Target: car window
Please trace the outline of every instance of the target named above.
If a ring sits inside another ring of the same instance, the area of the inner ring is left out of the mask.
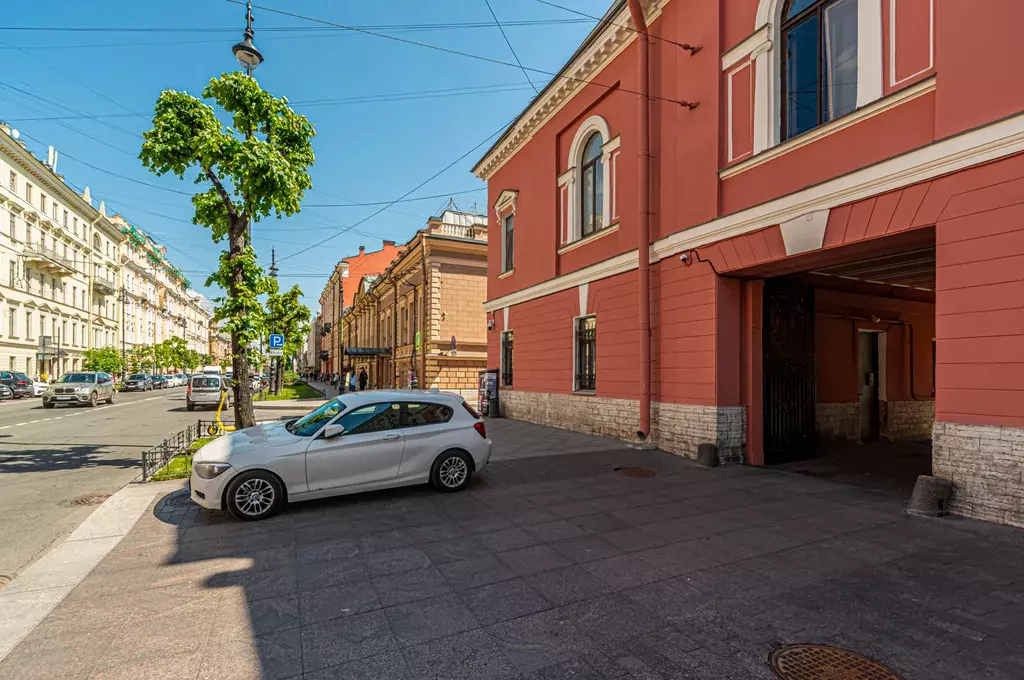
[[[318,432],[320,428],[348,407],[340,399],[336,398],[327,402],[312,412],[288,424],[286,428],[294,435],[307,437],[312,436]]]
[[[442,423],[446,422],[452,418],[453,411],[450,407],[443,404],[431,403],[405,403],[406,413],[402,427],[411,427]]]
[[[145,380],[146,377],[145,374],[133,374],[129,376],[130,381],[131,380]]]
[[[385,431],[398,428],[400,420],[400,404],[394,403],[381,403],[357,408],[344,415],[337,422],[345,427],[344,435],[354,435]]]
[[[192,378],[192,388],[219,388],[221,385],[221,381],[219,377],[213,376],[201,376]]]
[[[59,382],[66,383],[91,383],[96,381],[95,373],[69,373],[62,376]]]
[[[6,380],[14,378],[12,374],[8,372],[0,372],[0,379]]]

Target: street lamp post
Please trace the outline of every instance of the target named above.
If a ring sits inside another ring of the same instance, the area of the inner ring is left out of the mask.
[[[264,58],[260,51],[254,46],[253,41],[254,34],[252,24],[254,19],[252,13],[252,2],[246,2],[246,15],[247,25],[243,35],[243,40],[232,47],[232,51],[239,64],[246,72],[249,77],[252,77],[252,73],[263,62]]]

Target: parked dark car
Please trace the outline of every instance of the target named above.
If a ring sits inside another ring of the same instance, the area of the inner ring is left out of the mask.
[[[167,389],[170,385],[170,381],[168,377],[163,375],[157,375],[151,377],[152,385],[153,389]]]
[[[8,386],[12,391],[13,395],[16,399],[32,395],[33,389],[31,381],[21,378],[15,373],[11,371],[0,371],[0,382]]]
[[[121,391],[146,391],[154,389],[153,379],[147,374],[139,373],[129,375],[121,386]]]
[[[4,383],[0,383],[0,401],[5,400],[13,400],[14,397],[11,388]]]

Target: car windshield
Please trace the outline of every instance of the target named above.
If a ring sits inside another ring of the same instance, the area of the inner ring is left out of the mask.
[[[338,397],[327,402],[312,412],[286,425],[287,430],[292,434],[305,437],[313,436],[324,425],[340,413],[345,410],[346,406]]]
[[[128,379],[131,380],[144,380],[146,376],[143,374],[131,374]]]
[[[96,381],[96,373],[69,373],[62,376],[59,382],[66,383],[90,383]]]

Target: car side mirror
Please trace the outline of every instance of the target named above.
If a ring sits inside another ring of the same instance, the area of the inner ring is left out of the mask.
[[[344,426],[340,424],[331,424],[326,426],[323,433],[322,438],[327,439],[338,437],[345,432]]]

